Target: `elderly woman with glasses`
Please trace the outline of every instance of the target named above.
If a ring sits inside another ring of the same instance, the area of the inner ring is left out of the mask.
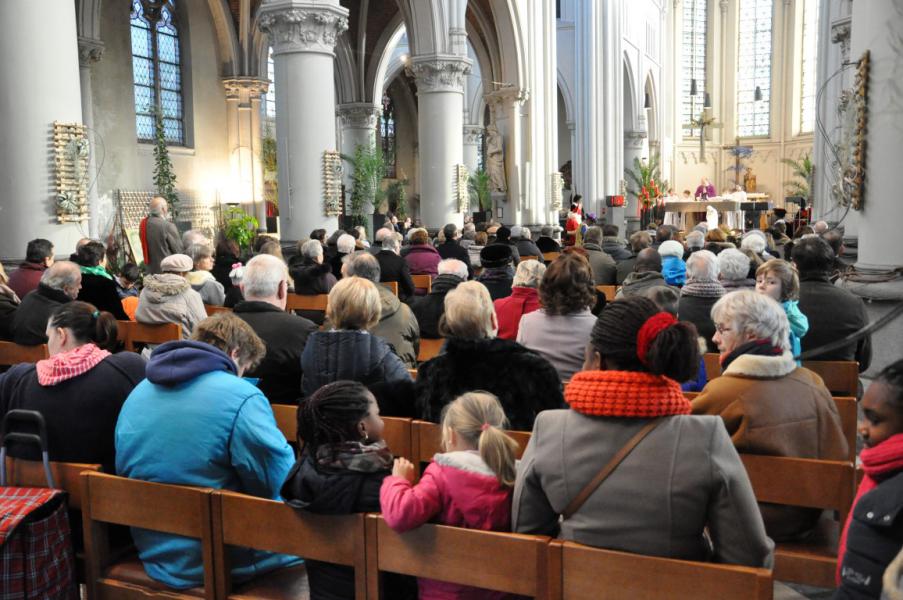
[[[718,348],[723,374],[711,380],[693,402],[693,414],[720,415],[739,453],[830,460],[846,460],[848,449],[837,408],[821,378],[807,369],[797,366],[790,351],[788,319],[780,304],[771,298],[752,291],[743,290],[724,295],[712,308],[711,314],[715,327],[713,339]],[[797,539],[808,534],[815,526],[822,511],[815,509],[760,504],[768,535],[777,541]]]

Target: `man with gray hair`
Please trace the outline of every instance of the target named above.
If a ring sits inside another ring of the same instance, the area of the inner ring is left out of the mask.
[[[695,251],[704,248],[704,234],[697,230],[693,230],[688,233],[685,239],[689,254],[691,254]],[[688,255],[685,260],[690,257]]]
[[[603,230],[597,226],[592,226],[587,229],[583,239],[583,248],[588,254],[588,258],[593,273],[593,277],[595,285],[615,285],[617,276],[617,267],[614,259],[602,249]]]
[[[652,244],[652,238],[648,231],[637,231],[630,236],[629,241],[632,254],[631,258],[625,259],[618,262],[617,267],[617,284],[621,285],[624,281],[634,270],[638,254],[644,249],[650,248]]]
[[[438,330],[438,324],[444,312],[444,301],[447,293],[454,289],[468,277],[468,269],[464,262],[456,259],[445,259],[438,264],[438,276],[433,280],[430,293],[414,300],[411,306],[419,324],[421,336],[424,338],[437,339],[442,337]]]
[[[416,368],[420,342],[420,329],[416,318],[410,307],[403,303],[387,288],[381,284],[381,269],[379,260],[368,252],[359,251],[346,258],[343,268],[343,277],[360,277],[375,283],[380,296],[381,311],[379,323],[370,332],[386,341],[410,370]],[[397,240],[394,236],[384,243],[398,244]]]
[[[561,252],[561,247],[554,237],[556,229],[554,226],[543,226],[540,231],[540,235],[536,241],[536,245],[542,253],[553,252]]]
[[[743,252],[734,248],[726,248],[717,254],[717,258],[719,274],[719,279],[723,287],[728,291],[732,291],[745,288],[753,289],[756,285],[755,279],[748,277],[750,269],[750,258]]]
[[[379,282],[390,282],[394,281],[398,283],[399,291],[398,296],[402,301],[407,302],[409,298],[414,296],[415,288],[408,265],[405,259],[399,256],[401,240],[401,235],[392,231],[391,234],[383,238],[381,249],[375,255],[380,267],[380,277]]]
[[[11,327],[12,338],[15,343],[28,346],[44,344],[48,341],[46,333],[49,318],[57,308],[77,298],[81,287],[82,274],[78,265],[68,261],[58,261],[44,271],[37,288],[24,297],[14,315]]]
[[[285,311],[288,289],[288,273],[285,263],[276,256],[261,254],[251,259],[244,268],[244,274],[240,285],[244,299],[234,307],[234,313],[246,322],[266,344],[266,355],[258,366],[246,375],[261,379],[258,386],[271,403],[288,404],[297,404],[300,394],[302,373],[300,359],[309,335],[318,328],[315,324],[304,318]]]
[[[182,243],[176,226],[168,220],[169,208],[166,199],[160,196],[155,196],[150,202],[149,215],[141,221],[139,233],[149,274],[161,274],[160,262],[169,255],[181,253],[183,249]]]
[[[715,332],[714,323],[711,318],[711,310],[714,305],[725,293],[725,289],[718,280],[718,259],[715,254],[707,250],[698,250],[689,257],[686,264],[687,280],[681,289],[678,310],[680,320],[693,323],[696,327],[699,335],[706,340],[708,352],[717,352],[717,347],[712,339]]]
[[[517,249],[520,256],[537,256],[540,261],[544,262],[543,253],[541,249],[531,240],[531,232],[529,228],[522,226],[512,226],[511,239]]]

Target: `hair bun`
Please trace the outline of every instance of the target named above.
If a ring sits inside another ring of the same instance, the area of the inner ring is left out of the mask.
[[[669,313],[663,311],[655,314],[648,318],[642,325],[637,334],[637,356],[644,365],[648,366],[647,360],[647,356],[650,347],[655,338],[663,331],[668,328],[677,323],[677,319]]]

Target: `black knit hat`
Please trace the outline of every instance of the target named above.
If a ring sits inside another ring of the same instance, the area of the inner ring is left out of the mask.
[[[511,247],[505,244],[491,244],[483,248],[480,252],[480,260],[482,267],[487,268],[503,267],[509,265],[513,259],[513,253]]]
[[[511,230],[507,227],[503,225],[496,231],[496,240],[501,241],[507,242],[510,238],[511,234]]]

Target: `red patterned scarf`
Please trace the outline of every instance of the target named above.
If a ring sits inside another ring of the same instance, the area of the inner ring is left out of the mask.
[[[36,366],[38,381],[40,385],[47,387],[55,385],[88,372],[103,360],[111,354],[107,351],[99,348],[92,342],[37,362]]]
[[[653,418],[670,415],[691,414],[691,404],[683,394],[678,383],[666,377],[649,373],[626,371],[584,371],[575,374],[565,389],[565,399],[573,410],[585,415],[636,418]]]
[[[841,582],[840,574],[846,548],[847,535],[853,510],[861,497],[879,485],[881,481],[903,469],[903,434],[895,434],[874,447],[863,449],[860,454],[864,476],[857,491],[850,513],[844,526],[839,545],[836,578],[838,587]]]

